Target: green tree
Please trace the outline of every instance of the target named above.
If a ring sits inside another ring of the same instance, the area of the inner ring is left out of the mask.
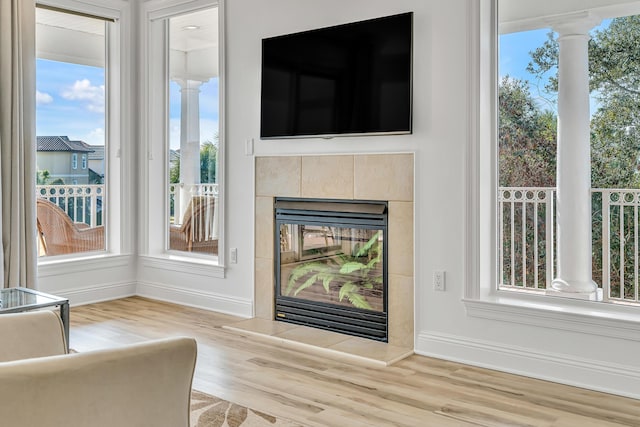
[[[589,65],[590,89],[598,102],[597,110],[592,114],[591,127],[592,186],[598,188],[640,188],[640,78],[640,15],[613,18],[607,27],[593,32],[589,45]],[[634,219],[633,206],[624,207],[614,206],[610,209],[610,225],[611,269],[609,273],[612,283],[620,283],[621,248],[624,255],[625,284],[624,289],[625,294],[633,293],[634,259]],[[558,90],[557,70],[558,58],[558,44],[551,32],[545,43],[531,53],[532,60],[527,69],[541,80],[546,79],[545,89],[552,93]],[[593,200],[593,277],[597,282],[602,275],[602,197],[596,193]],[[619,287],[613,286],[613,296],[619,296]],[[624,236],[620,239],[620,231],[624,231]],[[624,224],[620,224],[623,217]]]
[[[49,171],[45,169],[46,170],[37,170],[36,177],[36,185],[47,185],[49,181],[50,177],[50,173]]]
[[[608,27],[594,32],[589,43],[589,60],[590,88],[598,101],[598,107],[592,116],[591,129],[592,169],[592,187],[640,188],[639,167],[640,134],[636,130],[640,125],[640,36],[640,15],[613,18]],[[546,79],[545,89],[551,93],[558,91],[557,71],[558,57],[558,43],[551,31],[543,45],[531,53],[532,60],[526,69],[541,80]]]
[[[216,134],[212,140],[207,140],[202,143],[200,147],[200,175],[201,183],[216,183],[216,172],[218,148],[218,134]],[[171,162],[169,172],[169,182],[173,184],[180,182],[180,159]]]
[[[179,158],[170,163],[169,178],[169,183],[174,184],[179,183],[180,181],[180,162]]]
[[[592,118],[591,125],[592,171],[592,186],[596,188],[640,188],[640,175],[638,171],[639,166],[640,140],[636,125],[640,111],[640,106],[633,96],[628,95],[617,98],[608,99],[603,107],[599,108]]]
[[[218,147],[214,142],[208,140],[202,143],[200,150],[200,174],[202,183],[216,183],[216,171]]]
[[[528,82],[507,76],[502,78],[499,84],[499,186],[534,187],[548,187],[555,186],[556,147],[556,117],[552,112],[540,110],[530,93]]]

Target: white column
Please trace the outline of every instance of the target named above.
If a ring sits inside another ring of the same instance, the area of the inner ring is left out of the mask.
[[[552,292],[582,298],[595,299],[597,286],[592,279],[592,232],[591,187],[590,124],[588,52],[589,30],[599,22],[588,15],[552,27],[559,33],[558,87],[557,191],[556,215],[557,225],[557,276],[552,283]]]
[[[191,191],[193,184],[200,184],[200,130],[199,97],[202,81],[175,79],[181,88],[181,125],[180,148],[180,182],[183,186],[180,196],[180,210],[179,215],[175,220],[182,221],[184,213],[189,204],[192,195]]]

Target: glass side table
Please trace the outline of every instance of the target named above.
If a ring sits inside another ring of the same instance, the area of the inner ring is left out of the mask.
[[[18,287],[16,288],[6,288],[0,289],[0,314],[23,312],[42,308],[60,306],[60,316],[63,324],[67,350],[69,349],[69,300],[65,298],[55,296],[27,288]]]

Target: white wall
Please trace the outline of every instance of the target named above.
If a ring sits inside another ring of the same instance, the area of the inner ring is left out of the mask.
[[[250,295],[253,285],[251,274],[253,267],[246,255],[252,256],[253,157],[245,155],[245,141],[253,139],[255,155],[400,152],[415,151],[417,155],[416,174],[418,178],[417,192],[426,196],[418,196],[417,218],[428,214],[433,220],[419,222],[418,229],[432,237],[448,228],[454,234],[439,248],[420,245],[417,249],[419,259],[430,258],[437,267],[450,271],[454,281],[460,270],[459,262],[454,255],[450,262],[440,256],[445,252],[455,253],[461,238],[458,225],[462,218],[462,212],[447,204],[455,203],[458,197],[443,196],[444,206],[437,207],[429,200],[438,183],[424,180],[426,171],[438,171],[440,180],[462,185],[460,168],[465,138],[464,119],[458,114],[464,105],[465,55],[458,52],[465,49],[464,1],[441,2],[437,6],[432,2],[398,0],[393,2],[361,0],[340,1],[336,0],[314,1],[284,0],[265,2],[246,0],[233,0],[226,3],[228,96],[227,163],[227,237],[228,247],[238,247],[239,264],[230,269],[229,279],[237,280],[230,289]],[[261,38],[399,13],[414,11],[415,38],[414,55],[414,131],[412,135],[365,137],[340,137],[329,140],[311,139],[264,141],[259,140]]]

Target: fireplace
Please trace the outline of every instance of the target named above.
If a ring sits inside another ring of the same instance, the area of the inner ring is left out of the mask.
[[[276,198],[274,203],[275,213],[274,259],[275,275],[275,320],[310,326],[386,342],[388,338],[388,324],[387,221],[387,202],[375,201],[288,198]]]

